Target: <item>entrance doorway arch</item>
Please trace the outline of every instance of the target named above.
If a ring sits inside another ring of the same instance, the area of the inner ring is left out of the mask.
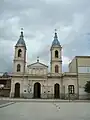
[[[20,96],[20,85],[21,84],[17,83],[15,85],[15,92],[14,96],[15,98],[19,98]]]
[[[37,82],[37,83],[34,84],[34,98],[40,98],[41,96],[41,84]]]
[[[54,98],[58,98],[56,99],[60,98],[60,86],[57,82],[54,86]]]

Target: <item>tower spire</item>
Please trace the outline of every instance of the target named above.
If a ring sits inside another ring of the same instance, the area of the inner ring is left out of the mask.
[[[26,48],[26,44],[25,44],[23,32],[23,28],[21,28],[21,33],[19,39],[16,44],[16,46],[22,45],[23,46]]]
[[[56,33],[57,29],[55,29],[55,33],[53,43],[52,41],[52,46],[50,47],[59,46],[60,48],[60,43],[58,39],[57,32]]]

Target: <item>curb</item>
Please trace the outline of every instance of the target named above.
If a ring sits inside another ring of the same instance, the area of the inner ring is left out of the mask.
[[[86,103],[90,103],[90,100],[67,100],[53,99],[14,99],[10,98],[12,99],[8,98],[4,98],[1,100],[5,101],[3,100],[10,102],[8,103],[12,102],[16,103],[14,102],[62,102],[60,103],[64,102],[62,103],[66,102],[70,103],[69,102],[71,103],[72,102],[76,103],[77,102],[81,103],[79,102],[83,103],[82,102]]]
[[[68,101],[70,100],[61,100],[63,101],[55,100],[22,100],[18,99],[20,100],[16,99],[12,99],[14,100],[8,100],[8,101],[16,103],[14,102],[28,102],[26,103],[31,102],[39,102],[44,103],[42,102],[46,103],[44,102],[48,103],[46,102],[50,103],[54,102],[61,103],[79,103],[77,102],[81,103],[85,102],[83,103],[90,103],[90,101],[84,101],[72,100]]]
[[[0,108],[6,107],[15,103],[16,102],[10,102],[8,103],[7,103],[0,105]]]
[[[28,103],[31,102],[36,103],[34,102],[43,103],[50,103],[55,102],[59,103],[62,102],[70,102],[68,101],[36,101],[38,100],[34,101],[33,100],[31,101],[23,100],[25,101],[19,100],[12,100],[15,102],[24,102]]]
[[[16,100],[13,102],[28,102],[26,103],[31,102],[36,103],[34,102],[43,103],[53,103],[51,102],[60,103],[90,103],[90,101],[20,101]]]

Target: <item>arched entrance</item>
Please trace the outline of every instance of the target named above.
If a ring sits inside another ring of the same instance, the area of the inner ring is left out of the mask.
[[[34,98],[40,98],[41,96],[41,87],[40,83],[35,83],[34,86]]]
[[[17,83],[15,85],[15,92],[14,96],[15,98],[19,98],[20,96],[20,85],[21,84]]]
[[[58,98],[56,99],[60,98],[60,85],[56,83],[54,86],[54,98]]]

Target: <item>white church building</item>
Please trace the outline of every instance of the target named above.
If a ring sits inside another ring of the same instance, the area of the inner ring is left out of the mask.
[[[26,45],[24,39],[23,31],[21,31],[21,33],[20,37],[15,46],[15,51],[13,63],[13,72],[11,82],[11,88],[10,97],[14,97],[19,98],[17,97],[26,98],[51,98],[62,99],[66,99],[68,98],[70,94],[75,98],[78,98],[80,94],[86,94],[84,91],[84,86],[86,82],[87,80],[88,82],[88,77],[90,77],[90,72],[82,72],[82,69],[86,68],[90,66],[90,57],[88,56],[77,56],[73,59],[69,65],[69,72],[62,73],[62,47],[58,39],[57,33],[55,31],[54,39],[51,46],[50,51],[51,60],[50,61],[50,72],[48,72],[48,66],[43,63],[40,62],[38,57],[36,63],[33,63],[29,65],[26,64],[26,56],[27,50]]]

